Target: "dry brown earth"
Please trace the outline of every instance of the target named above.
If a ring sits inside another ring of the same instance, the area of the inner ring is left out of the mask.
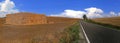
[[[9,25],[3,24],[5,25],[0,25],[0,43],[58,43],[60,38],[61,38],[61,32],[63,32],[63,30],[70,26],[75,22],[79,20],[80,19],[74,19],[70,18],[72,19],[68,18],[54,17],[48,17],[48,21],[53,21],[51,23],[47,24],[32,25]],[[6,21],[3,21],[6,19],[0,19],[0,23],[2,24]],[[52,24],[50,24],[54,21],[56,23]]]

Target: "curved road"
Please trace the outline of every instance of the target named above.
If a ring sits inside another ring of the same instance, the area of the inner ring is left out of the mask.
[[[120,43],[120,31],[115,30],[104,27],[99,25],[85,22],[81,21],[81,25],[86,34],[87,38],[88,36],[88,41],[91,43]]]

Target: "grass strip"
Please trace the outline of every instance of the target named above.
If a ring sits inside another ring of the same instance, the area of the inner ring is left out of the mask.
[[[63,35],[61,39],[60,38],[60,43],[79,43],[80,38],[79,34],[80,32],[79,28],[80,30],[80,26],[78,21],[77,23],[76,23],[73,25],[69,27],[65,30]]]

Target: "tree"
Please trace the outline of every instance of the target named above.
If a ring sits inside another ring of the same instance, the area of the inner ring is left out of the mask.
[[[85,20],[87,20],[88,19],[85,13],[83,16],[84,21]]]

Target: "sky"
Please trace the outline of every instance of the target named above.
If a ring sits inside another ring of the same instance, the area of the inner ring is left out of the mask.
[[[29,12],[41,14],[46,14],[48,16],[55,16],[68,17],[79,18],[83,18],[81,17],[85,14],[90,18],[106,17],[116,16],[120,16],[120,0],[0,0],[0,17],[5,17],[7,13],[8,14],[14,13],[25,12]]]

